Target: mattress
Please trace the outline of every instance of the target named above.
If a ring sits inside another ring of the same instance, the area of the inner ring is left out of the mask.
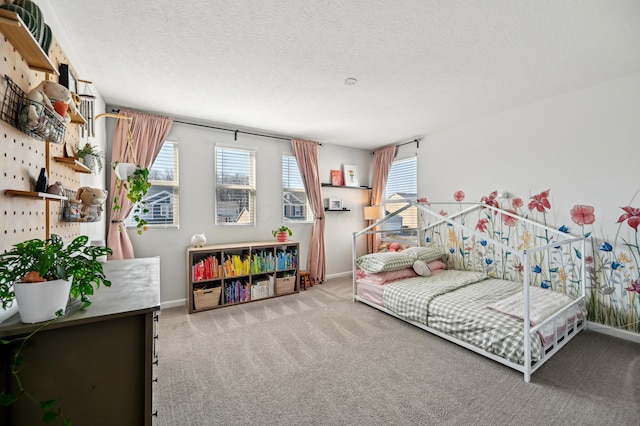
[[[415,321],[518,364],[524,364],[524,331],[523,320],[488,308],[494,304],[509,297],[522,292],[522,283],[498,279],[488,278],[483,273],[451,270],[431,277],[416,277],[380,285],[357,282],[358,295],[374,303],[385,307],[402,318]],[[567,325],[572,326],[576,318],[575,312],[565,316],[539,332],[531,334],[532,361],[536,361],[544,356],[545,345],[552,341],[555,332],[564,333]]]

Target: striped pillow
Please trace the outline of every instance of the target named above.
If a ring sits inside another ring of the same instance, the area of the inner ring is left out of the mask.
[[[360,257],[356,260],[356,265],[361,269],[369,273],[389,272],[412,267],[414,260],[412,257],[403,253],[393,252],[383,252],[364,255]]]

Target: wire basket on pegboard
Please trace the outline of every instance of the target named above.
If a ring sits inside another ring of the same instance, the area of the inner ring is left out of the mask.
[[[53,111],[43,104],[27,98],[25,92],[11,80],[9,76],[5,75],[7,87],[3,101],[0,118],[32,137],[36,139],[59,144],[63,143],[66,126],[56,115]]]

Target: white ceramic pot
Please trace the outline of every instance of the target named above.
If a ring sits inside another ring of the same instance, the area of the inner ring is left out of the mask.
[[[34,283],[14,283],[14,291],[16,299],[18,302],[20,318],[23,323],[35,323],[45,321],[56,318],[56,312],[60,310],[65,310],[69,299],[69,293],[71,285],[71,280],[58,280]]]
[[[125,181],[134,173],[137,167],[136,164],[130,163],[118,163],[116,166],[114,171],[116,176],[119,180]]]

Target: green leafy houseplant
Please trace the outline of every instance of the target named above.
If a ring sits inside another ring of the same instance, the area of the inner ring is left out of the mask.
[[[119,190],[123,185],[127,192],[126,196],[134,204],[133,213],[133,221],[135,222],[138,234],[141,235],[147,228],[148,223],[142,216],[148,212],[145,199],[147,192],[151,185],[149,181],[149,170],[136,164],[133,172],[127,175],[125,179],[121,179],[116,172],[116,188]],[[121,210],[122,206],[116,193],[113,202],[113,210],[117,212]],[[117,161],[113,166],[115,171],[119,163]],[[117,220],[122,220],[122,217]]]
[[[104,154],[96,149],[98,148],[87,142],[82,148],[77,149],[75,153],[76,157],[83,159],[83,164],[97,174],[101,173],[103,166],[103,162]]]
[[[285,233],[289,235],[287,236],[292,236],[293,234],[292,230],[286,226],[284,225],[282,225],[282,226],[272,231],[272,235],[277,238],[279,238],[278,236],[279,234],[283,234]]]
[[[89,238],[85,235],[77,237],[69,244],[65,246],[61,237],[54,234],[47,240],[33,239],[16,244],[12,250],[0,255],[0,294],[3,306],[12,301],[14,296],[9,287],[15,282],[24,281],[25,276],[29,276],[37,281],[49,281],[57,279],[72,279],[70,294],[72,298],[81,300],[84,309],[91,304],[89,296],[94,294],[94,285],[98,288],[101,284],[108,287],[112,284],[104,275],[102,264],[96,258],[113,253],[109,247],[87,245]]]
[[[58,235],[52,235],[48,240],[33,239],[14,245],[12,250],[0,255],[0,299],[4,308],[15,299],[11,284],[30,281],[35,282],[44,282],[58,279],[73,280],[69,292],[69,300],[80,299],[82,309],[88,308],[91,303],[89,296],[94,294],[94,289],[102,285],[109,287],[111,283],[104,274],[102,265],[96,258],[113,253],[110,248],[102,246],[88,246],[88,236],[79,236],[66,246]],[[32,337],[64,314],[62,309],[56,313],[56,318],[45,322],[29,334],[12,340],[0,340],[1,344],[15,344],[9,364],[10,373],[16,383],[18,392],[0,391],[0,406],[9,406],[17,402],[22,397],[26,397],[39,407],[43,413],[42,422],[52,423],[60,419],[61,413],[58,399],[46,400],[39,400],[23,387],[20,373],[26,363],[22,353]],[[64,425],[71,425],[71,420],[63,420]]]

